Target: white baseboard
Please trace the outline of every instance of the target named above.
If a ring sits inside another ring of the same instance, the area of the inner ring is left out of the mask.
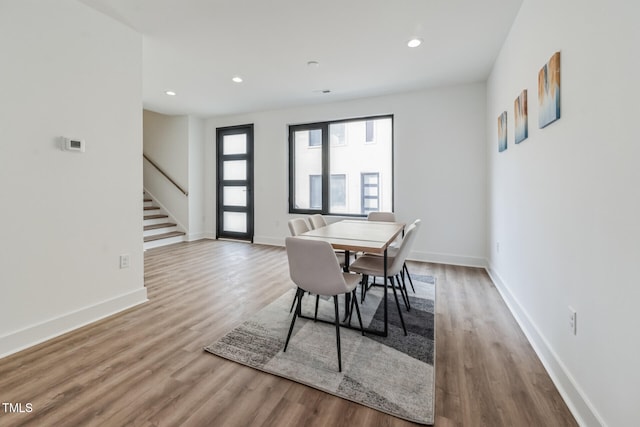
[[[606,425],[595,409],[556,353],[528,315],[526,311],[510,291],[508,287],[494,268],[487,261],[487,272],[507,306],[521,328],[532,347],[548,373],[565,402],[580,426],[591,427],[598,427]]]
[[[447,254],[424,252],[412,251],[407,258],[410,260],[425,262],[472,267],[486,268],[486,259],[480,257],[466,256]]]
[[[0,358],[7,356],[89,324],[148,301],[146,288],[143,288],[115,297],[97,304],[74,311],[46,321],[0,337]]]
[[[190,242],[200,240],[207,238],[207,233],[202,232],[200,233],[196,233],[188,234],[186,237],[186,241]]]
[[[284,247],[285,245],[285,239],[283,238],[276,238],[260,236],[254,236],[254,243],[256,244],[260,244],[272,246],[279,246]]]

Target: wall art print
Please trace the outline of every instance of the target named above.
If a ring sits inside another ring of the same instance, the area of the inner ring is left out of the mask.
[[[539,124],[539,128],[543,128],[560,118],[560,52],[556,52],[542,68],[539,72],[538,77],[538,92],[539,114],[538,120]]]
[[[499,152],[504,152],[507,148],[507,111],[504,111],[498,118],[498,144]]]
[[[528,112],[527,91],[525,88],[515,100],[514,103],[515,141],[517,145],[528,137]]]

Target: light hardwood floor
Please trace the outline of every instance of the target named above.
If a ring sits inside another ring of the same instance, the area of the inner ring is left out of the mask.
[[[290,288],[285,249],[234,242],[204,240],[148,250],[145,254],[145,281],[150,302],[0,360],[0,402],[32,403],[31,413],[6,414],[0,405],[0,426],[69,426],[81,425],[110,426],[403,426],[412,424],[315,390],[208,354],[202,349]],[[436,276],[436,426],[570,426],[576,424],[567,407],[483,269],[413,262],[409,264],[411,272]]]

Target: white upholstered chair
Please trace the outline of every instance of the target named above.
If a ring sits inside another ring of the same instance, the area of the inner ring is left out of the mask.
[[[323,215],[319,214],[314,214],[309,217],[309,221],[312,229],[317,229],[323,227],[327,225],[327,223]]]
[[[394,212],[375,212],[369,212],[367,219],[371,221],[395,222],[396,220]],[[411,287],[415,294],[415,289],[410,275],[407,267],[405,262],[403,266],[403,271],[401,272],[401,276],[404,285],[405,275],[408,279]],[[397,252],[400,244],[397,240],[390,245],[388,252],[391,257]]]
[[[304,218],[293,218],[288,221],[288,225],[290,232],[292,236],[297,236],[305,232],[310,231],[309,225]]]
[[[403,269],[406,258],[412,246],[416,236],[417,231],[420,225],[419,219],[407,228],[405,235],[396,253],[392,256],[388,256],[387,277],[391,285],[402,325],[405,335],[407,334],[396,290],[396,281],[405,303],[408,310],[410,309],[410,305],[405,285],[396,280]],[[369,276],[378,277],[384,277],[384,257],[373,255],[364,255],[355,260],[350,266],[350,271],[362,274],[362,291],[366,293],[366,288]]]
[[[289,264],[290,277],[297,286],[297,299],[298,303],[292,319],[283,352],[286,352],[296,319],[301,313],[301,303],[305,291],[318,295],[333,297],[335,313],[335,322],[339,371],[341,371],[340,325],[338,309],[338,295],[348,293],[352,294],[352,304],[355,306],[362,334],[364,334],[359,307],[355,293],[360,276],[352,273],[344,273],[338,262],[331,245],[327,242],[291,237],[286,237],[285,242]]]
[[[370,221],[396,222],[395,214],[392,212],[382,212],[374,211],[368,213],[367,220]]]
[[[292,236],[298,236],[303,233],[311,230],[308,223],[306,219],[302,218],[293,218],[288,221],[288,225],[290,232]],[[335,257],[336,256],[341,266],[344,267],[346,260],[345,253],[335,253]],[[298,297],[297,293],[292,302],[290,312],[292,311]],[[317,314],[318,297],[316,295],[316,316]]]

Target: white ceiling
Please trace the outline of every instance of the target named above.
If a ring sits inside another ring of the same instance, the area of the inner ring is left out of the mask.
[[[366,97],[485,80],[523,0],[133,0],[80,0],[86,4],[122,22],[143,34],[143,101],[146,109],[166,114],[208,116],[240,113]],[[411,49],[405,45],[414,36],[425,40],[421,46]],[[236,74],[245,81],[239,84],[230,81]],[[319,67],[307,67],[307,61],[319,61]],[[171,98],[164,93],[169,89],[178,95]]]

